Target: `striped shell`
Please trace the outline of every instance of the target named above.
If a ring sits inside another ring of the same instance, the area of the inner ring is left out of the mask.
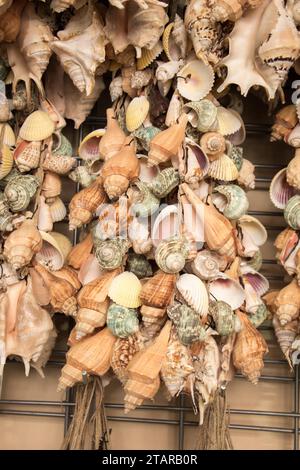
[[[190,307],[186,305],[178,303],[176,303],[168,308],[167,311],[169,317],[173,322],[176,327],[177,332],[180,342],[185,345],[188,345],[196,341],[203,341],[207,334],[204,326],[200,322],[200,318],[198,314]]]
[[[158,173],[158,174],[150,184],[149,187],[151,190],[157,197],[162,198],[166,197],[176,186],[178,186],[180,180],[179,177],[178,171],[171,167],[165,169]]]
[[[237,179],[239,175],[237,168],[232,160],[224,153],[221,157],[214,161],[212,161],[208,170],[208,176],[216,180],[221,181],[229,181],[227,182],[233,181]]]
[[[5,188],[4,193],[7,199],[10,209],[14,212],[19,212],[25,210],[28,206],[32,197],[33,197],[39,185],[38,181],[36,177],[32,175],[20,175],[10,179]]]
[[[131,101],[127,108],[126,113],[126,127],[129,132],[135,131],[137,129],[142,125],[146,118],[150,108],[150,104],[146,97],[142,95],[143,96],[136,97]]]
[[[162,44],[159,40],[158,42],[151,50],[144,48],[142,48],[142,50],[141,57],[137,59],[137,70],[143,70],[151,64],[160,55],[163,50],[163,48]]]
[[[48,114],[43,111],[38,110],[30,114],[25,120],[21,127],[19,132],[19,136],[24,140],[29,141],[41,141],[46,139],[51,136],[54,131],[55,127],[54,123],[48,115]]]
[[[136,308],[140,306],[142,302],[141,301],[140,296],[142,285],[140,281],[136,275],[125,270],[124,272],[115,277],[112,282],[109,288],[108,294],[111,299],[116,303],[125,307],[132,308]]]
[[[95,240],[95,255],[99,264],[101,268],[109,270],[113,270],[122,265],[124,256],[128,249],[128,243],[126,239],[118,238],[113,239],[103,240]]]
[[[114,336],[121,338],[125,338],[137,332],[139,328],[139,322],[137,316],[137,311],[136,309],[124,307],[115,303],[112,303],[109,308],[107,312],[107,326],[110,330]]]
[[[205,316],[208,311],[208,295],[206,287],[203,281],[193,274],[189,274],[185,273],[180,276],[176,284],[177,289],[180,293],[180,297],[192,308],[196,311],[195,312],[201,316]]]
[[[187,258],[189,254],[189,244],[185,241],[176,237],[173,237],[168,240],[164,240],[160,242],[155,252],[155,260],[159,268],[163,271],[170,274],[177,273],[182,270],[185,264]]]

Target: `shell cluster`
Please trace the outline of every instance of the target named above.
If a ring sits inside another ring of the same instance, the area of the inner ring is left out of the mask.
[[[241,113],[226,105],[229,85],[236,84],[244,96],[252,88],[262,87],[270,98],[280,95],[290,67],[300,54],[300,43],[292,12],[283,1],[193,0],[181,3],[180,14],[171,15],[167,5],[157,0],[114,0],[101,4],[95,1],[54,0],[42,10],[37,2],[16,2],[0,15],[0,36],[4,51],[0,63],[0,219],[2,257],[0,323],[5,316],[8,324],[0,333],[4,344],[3,361],[9,355],[21,355],[27,370],[31,365],[40,371],[50,355],[56,333],[50,314],[57,312],[74,317],[75,325],[69,338],[70,348],[59,381],[59,391],[83,381],[82,372],[103,376],[111,367],[125,389],[125,413],[134,409],[148,399],[153,399],[163,381],[172,397],[184,391],[198,400],[201,423],[205,408],[232,378],[231,370],[233,366],[254,383],[258,382],[268,348],[258,327],[269,314],[262,297],[269,289],[268,280],[259,273],[262,246],[268,237],[264,226],[247,212],[249,205],[247,191],[255,187],[254,167],[242,151],[246,133]],[[300,225],[297,165],[299,158],[296,151],[296,157],[273,185],[273,198],[278,199],[290,229],[282,244],[284,253],[297,243]],[[106,111],[106,126],[86,134],[74,152],[65,132],[66,120],[73,120],[76,130],[90,113],[108,81],[111,104]],[[295,105],[278,114],[271,139],[284,139],[296,147],[298,118]],[[273,301],[280,327],[295,321],[299,313],[298,296],[283,292]],[[62,179],[66,176],[80,185],[80,190],[74,194],[67,208],[62,201]],[[79,231],[80,240],[74,247],[55,224],[67,219],[70,231]],[[7,27],[4,15],[15,14],[14,30]],[[21,339],[29,335],[36,319],[36,341]],[[286,298],[293,301],[287,312],[281,310]],[[290,288],[297,291],[299,284],[294,280]],[[22,320],[29,307],[28,323]]]

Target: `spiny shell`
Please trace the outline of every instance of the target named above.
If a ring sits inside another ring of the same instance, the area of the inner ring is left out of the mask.
[[[54,123],[48,115],[48,114],[42,111],[38,110],[30,114],[25,120],[21,127],[19,132],[19,136],[24,140],[31,141],[41,141],[46,139],[51,136],[54,131],[55,127]]]
[[[7,199],[10,208],[13,212],[17,212],[25,210],[28,206],[32,197],[33,197],[39,185],[37,178],[31,175],[21,175],[13,178],[8,182],[5,188],[4,193]]]
[[[167,273],[176,273],[182,270],[185,264],[187,258],[189,254],[189,245],[182,239],[175,237],[173,237],[168,240],[161,241],[157,247],[155,253],[155,258],[156,262],[160,269]]]
[[[209,93],[213,86],[214,80],[214,73],[212,67],[200,60],[195,60],[190,62],[186,65],[178,72],[177,77],[177,87],[180,94],[185,98],[192,101],[198,101],[205,97]]]
[[[285,208],[284,213],[284,217],[289,226],[297,231],[300,227],[300,195],[296,195],[289,199],[289,200]]]
[[[124,256],[126,253],[129,247],[127,239],[118,238],[108,240],[98,240],[94,241],[95,245],[95,255],[99,264],[101,268],[109,270],[113,270],[122,265]]]
[[[208,170],[208,176],[216,180],[223,181],[235,181],[238,177],[239,173],[235,165],[231,159],[224,153],[221,157],[211,163]]]
[[[109,288],[108,294],[111,299],[116,303],[125,307],[132,308],[136,308],[140,306],[142,302],[139,296],[141,292],[142,286],[140,281],[136,275],[127,271],[125,271],[114,278]]]
[[[214,204],[224,215],[226,217],[231,220],[237,219],[244,215],[247,211],[249,207],[249,202],[247,198],[246,194],[239,186],[235,185],[222,185],[214,187],[214,193],[213,193],[212,198]],[[219,193],[216,195],[215,193]]]
[[[204,283],[198,277],[193,274],[182,274],[176,283],[177,290],[179,291],[180,295],[188,305],[192,308],[201,316],[205,316],[208,311],[208,295],[206,287]]]
[[[139,322],[137,316],[137,309],[125,307],[112,302],[107,312],[107,326],[111,331],[114,336],[121,338],[125,338],[137,332],[139,328]]]
[[[162,198],[166,197],[176,186],[178,186],[180,180],[179,177],[178,171],[171,167],[165,169],[158,173],[158,174],[150,184],[149,187],[151,190],[157,197]]]
[[[131,132],[137,129],[142,125],[146,118],[150,108],[150,104],[146,97],[142,95],[143,96],[133,98],[133,99],[128,106],[126,112],[126,126],[128,131]]]
[[[168,308],[167,311],[169,317],[173,322],[175,324],[178,336],[180,340],[184,345],[188,345],[196,341],[203,341],[207,334],[204,326],[200,324],[200,319],[199,315],[193,309],[186,305],[178,303],[176,303]]]

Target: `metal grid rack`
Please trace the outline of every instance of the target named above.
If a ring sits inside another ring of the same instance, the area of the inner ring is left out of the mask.
[[[289,434],[293,434],[293,450],[299,450],[299,420],[300,416],[299,403],[299,369],[297,365],[292,375],[262,375],[260,381],[281,382],[287,384],[293,384],[293,409],[287,412],[249,409],[231,409],[229,414],[234,415],[293,418],[293,426],[286,427],[239,424],[229,424],[231,429]],[[189,400],[181,394],[173,403],[166,405],[141,405],[138,410],[165,411],[170,411],[175,414],[173,419],[130,417],[122,415],[123,403],[106,403],[105,406],[108,413],[108,421],[115,421],[133,423],[173,425],[178,427],[178,437],[177,450],[184,450],[185,427],[190,426],[198,426],[198,420],[189,420],[187,416],[192,410]],[[0,414],[61,418],[64,423],[64,433],[68,428],[73,413],[74,403],[72,390],[68,390],[64,401],[22,400],[0,400]],[[92,116],[86,121],[76,133],[76,149],[85,132],[85,127],[87,124],[90,130],[105,126],[105,119]],[[53,355],[46,367],[63,367],[66,350],[54,350]],[[246,124],[247,135],[259,135],[269,133],[269,125]],[[284,166],[275,164],[260,164],[255,165],[257,169],[277,171]],[[273,211],[257,211],[249,211],[250,214],[258,217],[263,216],[280,216],[280,213]],[[265,359],[266,365],[273,365],[287,368],[286,360]],[[62,411],[58,412],[50,411],[35,411],[36,406],[41,407],[61,407]],[[255,182],[270,184],[271,177],[257,177]],[[283,281],[283,276],[269,274],[268,279],[272,281]],[[266,226],[267,230],[281,231],[285,226],[272,226]],[[276,264],[276,260],[268,259],[263,259],[263,266]],[[119,416],[109,416],[109,410],[117,409],[121,412]],[[73,237],[73,245],[77,242],[78,234],[75,230]],[[241,374],[236,374],[236,379],[245,380]],[[5,405],[15,405],[16,409],[10,409]],[[272,328],[263,325],[261,330],[267,330]],[[25,406],[29,408],[20,410],[17,406]],[[80,190],[77,184],[76,191]]]

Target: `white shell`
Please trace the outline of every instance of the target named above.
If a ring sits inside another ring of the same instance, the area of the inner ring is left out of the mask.
[[[224,274],[218,276],[218,277],[209,283],[209,291],[211,300],[223,301],[229,304],[233,310],[238,309],[242,305],[245,300],[245,293],[242,287],[239,282],[232,279]]]
[[[297,190],[288,184],[286,176],[287,168],[284,168],[278,172],[273,178],[271,183],[269,192],[270,194],[270,198],[275,207],[280,209],[284,209],[289,199],[296,194],[297,194]]]
[[[163,208],[156,218],[152,228],[151,235],[152,243],[156,248],[160,242],[174,236],[179,236],[179,214],[177,205],[170,205]]]
[[[238,224],[242,232],[242,244],[244,248],[244,256],[251,257],[257,252],[259,247],[263,245],[267,240],[267,232],[265,228],[258,219],[249,215],[244,215],[239,219]]]
[[[185,273],[180,276],[176,284],[178,290],[181,296],[187,304],[197,312],[201,316],[207,315],[208,310],[208,294],[206,288],[205,283],[196,276],[192,274],[187,274]]]

